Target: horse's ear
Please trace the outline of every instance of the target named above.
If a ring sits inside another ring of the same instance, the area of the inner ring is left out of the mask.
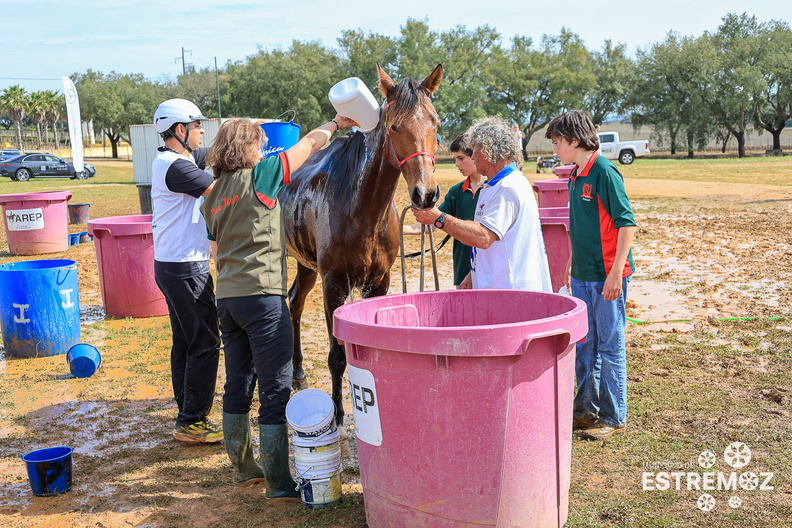
[[[383,96],[387,98],[388,94],[394,87],[396,83],[393,80],[381,67],[377,61],[377,67],[379,78],[379,86]]]
[[[442,64],[438,64],[429,76],[428,75],[421,84],[427,92],[429,96],[431,95],[436,91],[439,86],[442,79],[443,73],[443,69]]]

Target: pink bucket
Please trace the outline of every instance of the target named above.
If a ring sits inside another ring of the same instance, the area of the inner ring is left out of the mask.
[[[167,304],[154,279],[154,253],[152,227],[152,215],[133,215],[92,220],[88,221],[88,233],[94,237],[101,289],[106,315],[113,317],[148,317],[168,314]]]
[[[67,202],[72,196],[71,191],[45,191],[19,194],[0,195],[0,200],[5,220],[6,234],[10,253],[14,255],[34,255],[66,251],[69,247]]]
[[[453,528],[490,526],[561,527],[567,519],[570,478],[575,342],[586,337],[587,325],[585,303],[569,296],[514,290],[453,290],[377,297],[344,305],[334,312],[334,335],[345,344],[365,506],[368,526],[425,526]]]
[[[557,207],[568,207],[569,202],[568,179],[553,179],[551,180],[539,180],[534,182],[533,189],[537,192],[538,198],[538,208]]]

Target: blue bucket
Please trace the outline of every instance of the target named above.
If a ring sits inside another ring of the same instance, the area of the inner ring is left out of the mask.
[[[80,311],[76,262],[72,260],[35,260],[0,264],[0,327],[6,354],[10,356],[29,358],[64,354],[74,345],[80,342]]]
[[[22,456],[23,461],[27,464],[27,472],[33,493],[37,496],[51,496],[69,491],[72,486],[72,456],[73,448],[69,447],[54,447],[33,451]]]
[[[267,141],[266,145],[262,150],[262,155],[266,158],[284,151],[294,146],[299,140],[299,134],[301,127],[292,121],[285,122],[278,121],[260,124],[267,137]]]
[[[98,350],[93,346],[89,344],[81,344],[83,343],[72,346],[67,353],[66,358],[70,368],[71,374],[75,377],[80,378],[84,378],[92,376],[101,364],[101,356]]]
[[[80,236],[79,232],[74,234],[70,234],[68,235],[69,241],[68,245],[70,246],[77,245],[80,243]]]

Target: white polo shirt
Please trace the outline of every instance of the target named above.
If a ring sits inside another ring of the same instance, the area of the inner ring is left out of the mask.
[[[552,287],[537,205],[531,185],[513,162],[482,186],[474,219],[495,233],[498,238],[488,249],[471,248],[472,288],[477,289],[513,289],[552,292]]]

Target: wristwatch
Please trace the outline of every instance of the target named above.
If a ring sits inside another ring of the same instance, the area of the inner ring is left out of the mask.
[[[434,226],[439,229],[443,229],[445,223],[446,213],[442,212],[440,216],[434,221]]]

